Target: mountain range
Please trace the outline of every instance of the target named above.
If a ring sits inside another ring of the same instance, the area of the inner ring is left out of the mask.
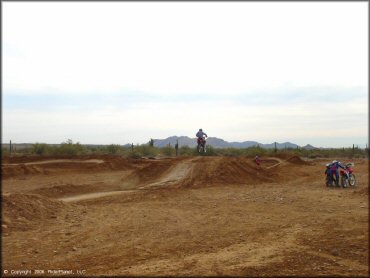
[[[229,142],[219,138],[215,137],[207,137],[207,144],[215,148],[246,148],[256,146],[260,146],[261,148],[270,149],[275,148],[275,142],[268,144],[263,144],[255,141],[233,142]],[[192,147],[196,147],[197,143],[196,142],[196,138],[191,138],[187,136],[172,136],[165,139],[154,139],[154,147],[164,147],[168,145],[175,146],[176,143],[178,143],[179,147],[184,146]],[[296,149],[297,148],[301,148],[310,150],[313,149],[318,149],[309,144],[305,146],[300,146],[296,144],[289,142],[284,142],[282,143],[276,142],[276,148],[279,149],[292,148]]]

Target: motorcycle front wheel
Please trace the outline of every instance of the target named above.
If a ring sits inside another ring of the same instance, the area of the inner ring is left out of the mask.
[[[353,175],[352,173],[349,177],[349,181],[348,179],[350,186],[355,186],[356,185],[356,181],[354,173]]]
[[[347,186],[347,178],[344,176],[342,176],[341,179],[341,184],[343,188],[346,188]]]
[[[198,154],[199,153],[205,152],[204,151],[204,149],[202,145],[200,143],[197,147]]]

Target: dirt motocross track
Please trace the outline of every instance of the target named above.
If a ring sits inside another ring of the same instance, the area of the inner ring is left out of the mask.
[[[81,271],[88,276],[100,275],[199,276],[275,276],[286,275],[313,276],[324,275],[365,276],[369,275],[368,208],[368,159],[353,159],[358,186],[354,188],[327,188],[324,183],[325,159],[305,161],[300,158],[282,155],[277,157],[262,157],[261,168],[254,164],[252,158],[240,157],[188,157],[153,159],[130,159],[114,156],[94,156],[56,158],[14,157],[3,160],[2,171],[2,272],[14,270],[44,270],[46,276],[48,270],[71,270],[74,275]]]

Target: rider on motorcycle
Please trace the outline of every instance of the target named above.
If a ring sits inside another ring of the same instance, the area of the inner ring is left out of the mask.
[[[196,133],[197,141],[198,145],[204,142],[204,136],[207,137],[208,137],[206,133],[204,133],[202,129],[198,129],[200,130]]]
[[[345,169],[345,166],[344,166],[339,162],[336,160],[334,160],[330,165],[330,175],[332,179],[335,174],[336,178],[335,182],[337,187],[339,187],[339,174],[338,169],[339,167],[343,169]]]

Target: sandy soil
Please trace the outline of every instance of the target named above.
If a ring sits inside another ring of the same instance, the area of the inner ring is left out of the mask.
[[[76,276],[79,269],[89,276],[99,275],[200,276],[279,276],[283,275],[316,276],[320,275],[365,276],[369,275],[368,208],[368,159],[355,159],[355,173],[359,184],[354,188],[327,188],[324,183],[325,160],[304,161],[298,157],[280,155],[279,157],[262,157],[261,167],[257,167],[251,158],[241,157],[204,157],[156,159],[126,159],[115,156],[94,156],[57,158],[17,157],[3,160],[2,172],[2,272],[14,270],[72,270]]]

